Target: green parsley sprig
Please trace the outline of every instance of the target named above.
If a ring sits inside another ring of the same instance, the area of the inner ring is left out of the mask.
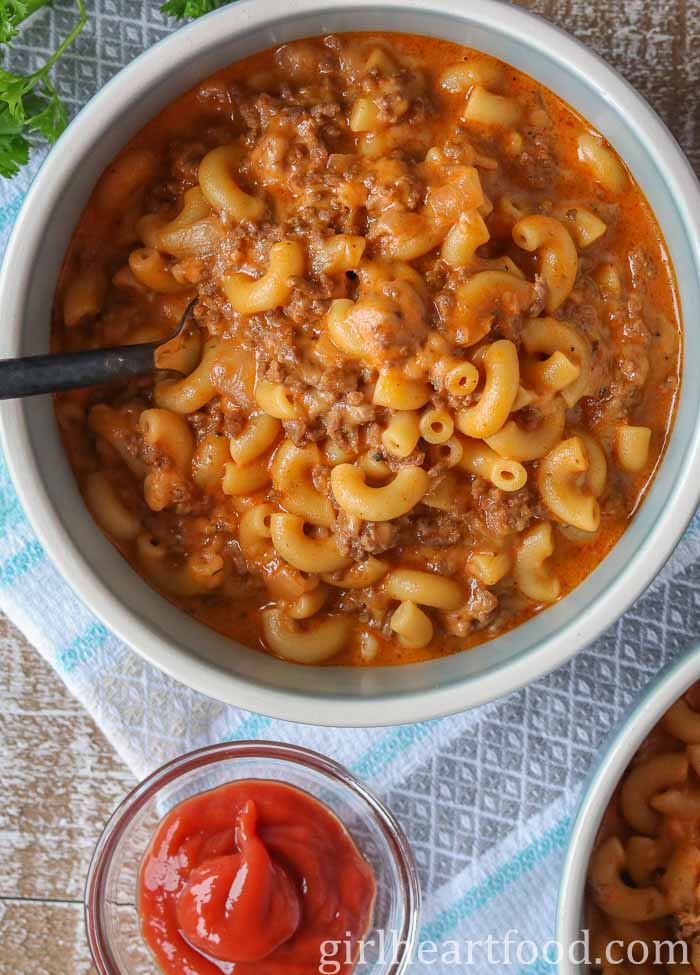
[[[84,0],[77,0],[78,22],[57,49],[39,69],[27,75],[17,74],[0,66],[0,175],[7,178],[14,176],[28,160],[32,135],[38,134],[51,143],[57,139],[67,124],[66,110],[48,76],[56,62],[82,31],[87,19]],[[47,0],[0,0],[0,44],[9,45],[18,32],[21,24],[32,14],[47,4]]]
[[[0,0],[0,44],[8,44],[17,34],[21,23],[37,10],[46,4],[47,0]]]
[[[49,143],[54,143],[67,124],[67,113],[50,79],[50,72],[55,64],[84,28],[86,21],[85,0],[76,0],[78,21],[72,30],[42,67],[28,75],[16,74],[0,66],[0,177],[11,178],[28,162],[32,139],[39,134]],[[51,0],[0,0],[0,61],[2,60],[3,46],[7,48],[18,34],[22,25],[33,13],[50,4]],[[195,19],[224,5],[231,0],[168,0],[160,7],[163,13],[178,19]]]

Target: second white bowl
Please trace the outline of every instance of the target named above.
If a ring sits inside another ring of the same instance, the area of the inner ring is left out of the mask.
[[[586,970],[567,957],[567,946],[581,938],[586,880],[589,862],[595,839],[607,806],[629,763],[646,736],[669,708],[700,676],[700,645],[696,645],[679,659],[666,666],[649,685],[636,705],[618,727],[613,730],[602,747],[600,754],[583,787],[581,799],[571,828],[570,841],[560,883],[557,911],[557,941],[563,948],[563,957],[559,965],[559,975],[581,975]]]

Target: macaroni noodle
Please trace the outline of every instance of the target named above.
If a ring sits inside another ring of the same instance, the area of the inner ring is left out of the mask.
[[[602,821],[588,870],[587,909],[592,941],[601,946],[600,959],[613,939],[624,931],[620,923],[630,924],[629,935],[649,958],[648,972],[660,975],[676,975],[680,970],[694,974],[700,966],[697,929],[700,906],[700,845],[698,841],[700,818],[700,785],[697,746],[700,723],[700,684],[696,683],[673,705],[638,750],[614,794]],[[686,942],[689,965],[673,965],[649,951],[656,942]]]
[[[59,427],[80,487],[97,524],[145,579],[194,618],[252,648],[298,664],[378,666],[436,659],[496,637],[568,593],[607,555],[636,511],[664,452],[679,388],[681,336],[673,274],[663,239],[642,193],[611,146],[555,94],[496,58],[445,41],[394,34],[341,34],[284,45],[229,66],[182,95],[123,149],[98,182],[66,254],[54,305],[52,348],[69,351],[164,340],[195,297],[187,331],[157,348],[151,375],[57,396]],[[622,909],[630,923],[687,900],[697,858],[681,852],[671,861],[669,886],[657,885],[654,864],[667,863],[663,833],[640,828],[700,808],[700,719],[680,704],[667,720],[689,746],[687,780],[673,780],[670,758],[662,791],[631,779],[626,802],[640,835],[600,867],[616,898],[634,875],[656,891],[644,911],[634,893]]]

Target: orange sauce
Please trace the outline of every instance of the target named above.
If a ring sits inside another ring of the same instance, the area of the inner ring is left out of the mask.
[[[602,239],[579,251],[579,276],[574,294],[556,317],[576,316],[592,344],[594,361],[604,382],[567,413],[567,431],[586,429],[603,442],[608,458],[608,486],[601,500],[601,528],[585,545],[558,531],[549,571],[560,579],[562,596],[579,584],[600,562],[619,539],[642,500],[662,458],[672,424],[679,389],[682,346],[680,312],[673,271],[660,228],[642,192],[630,175],[624,192],[613,194],[596,182],[577,157],[577,135],[595,131],[559,97],[516,69],[449,42],[403,34],[341,35],[342,55],[351,63],[355,52],[380,44],[414,77],[420,72],[430,110],[391,157],[401,157],[410,172],[423,156],[424,146],[468,142],[492,211],[484,216],[492,239],[480,250],[485,259],[506,256],[516,260],[528,280],[536,276],[537,259],[514,246],[500,200],[514,201],[526,212],[548,213],[561,204],[591,208],[608,226]],[[304,90],[300,102],[335,98],[346,115],[351,101],[337,68],[304,75],[303,57],[296,62],[298,73],[293,78],[270,50],[227,67],[177,99],[135,137],[124,151],[147,150],[155,162],[148,185],[132,195],[127,207],[107,216],[98,185],[73,235],[59,287],[53,329],[53,349],[66,350],[133,341],[146,325],[157,335],[168,335],[183,299],[111,288],[102,313],[70,328],[64,324],[61,301],[70,280],[97,267],[111,280],[138,244],[133,226],[148,211],[176,215],[184,189],[196,184],[196,163],[209,148],[236,139],[245,128],[233,109],[239,92],[269,91],[280,98],[285,86]],[[57,407],[65,445],[81,486],[88,472],[105,467],[122,496],[159,537],[173,539],[184,551],[205,519],[209,533],[224,532],[226,551],[236,551],[237,512],[220,493],[198,501],[190,513],[179,514],[176,505],[154,514],[146,509],[137,479],[90,429],[85,417],[92,404],[106,402],[118,408],[136,398],[145,406],[151,405],[153,380],[149,377],[123,388],[95,389],[59,396]],[[390,638],[385,619],[374,628],[380,654],[369,661],[354,640],[331,662],[345,665],[404,664],[468,648],[518,625],[542,607],[525,600],[507,580],[494,588],[500,604],[492,619],[459,635],[442,629],[435,613],[436,636],[425,648],[411,649]],[[500,70],[499,93],[518,101],[528,122],[517,130],[474,126],[465,132],[460,120],[461,101],[439,85],[440,74],[449,66],[474,57]],[[261,613],[271,598],[265,589],[232,580],[229,589],[185,598],[163,593],[206,625],[249,646],[262,648]],[[650,459],[643,471],[633,474],[618,469],[612,451],[612,423],[622,417],[626,423],[649,426],[652,432]],[[388,553],[393,562],[420,567],[443,562],[444,550],[418,543],[398,545]],[[617,390],[607,381],[613,373],[618,384],[641,363],[649,372],[618,414],[610,406]],[[433,251],[413,261],[435,299],[440,289],[439,254]],[[623,287],[619,297],[604,296],[593,280],[597,269],[609,262],[617,269]],[[340,124],[329,149],[338,155],[356,152],[356,137]],[[215,275],[226,262],[226,251],[206,262],[200,293],[212,295]],[[233,334],[225,320],[211,312],[199,325],[218,335]],[[290,197],[280,185],[269,189],[272,209],[287,214]],[[321,39],[308,42],[309,58],[321,64],[326,50]],[[463,539],[454,545],[453,558],[466,562],[471,545]],[[131,543],[113,540],[142,575]],[[384,606],[379,595],[369,592],[368,603]],[[531,481],[536,476],[537,462],[527,465]],[[329,605],[335,606],[342,595],[332,592]],[[256,189],[249,174],[246,189]],[[353,611],[366,619],[360,606]]]

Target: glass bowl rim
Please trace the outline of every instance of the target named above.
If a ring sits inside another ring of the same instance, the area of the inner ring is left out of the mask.
[[[113,955],[102,919],[101,907],[108,868],[124,831],[147,802],[158,794],[163,787],[192,771],[216,764],[224,760],[258,758],[282,760],[312,770],[348,790],[363,802],[376,821],[398,871],[405,916],[397,941],[399,950],[386,969],[386,975],[401,975],[409,964],[418,930],[422,897],[416,862],[408,839],[394,815],[383,801],[361,780],[335,760],[305,747],[269,740],[243,740],[204,746],[174,758],[151,773],[128,793],[111,814],[100,835],[90,862],[84,889],[84,918],[87,938],[94,965],[100,975],[124,975]]]

